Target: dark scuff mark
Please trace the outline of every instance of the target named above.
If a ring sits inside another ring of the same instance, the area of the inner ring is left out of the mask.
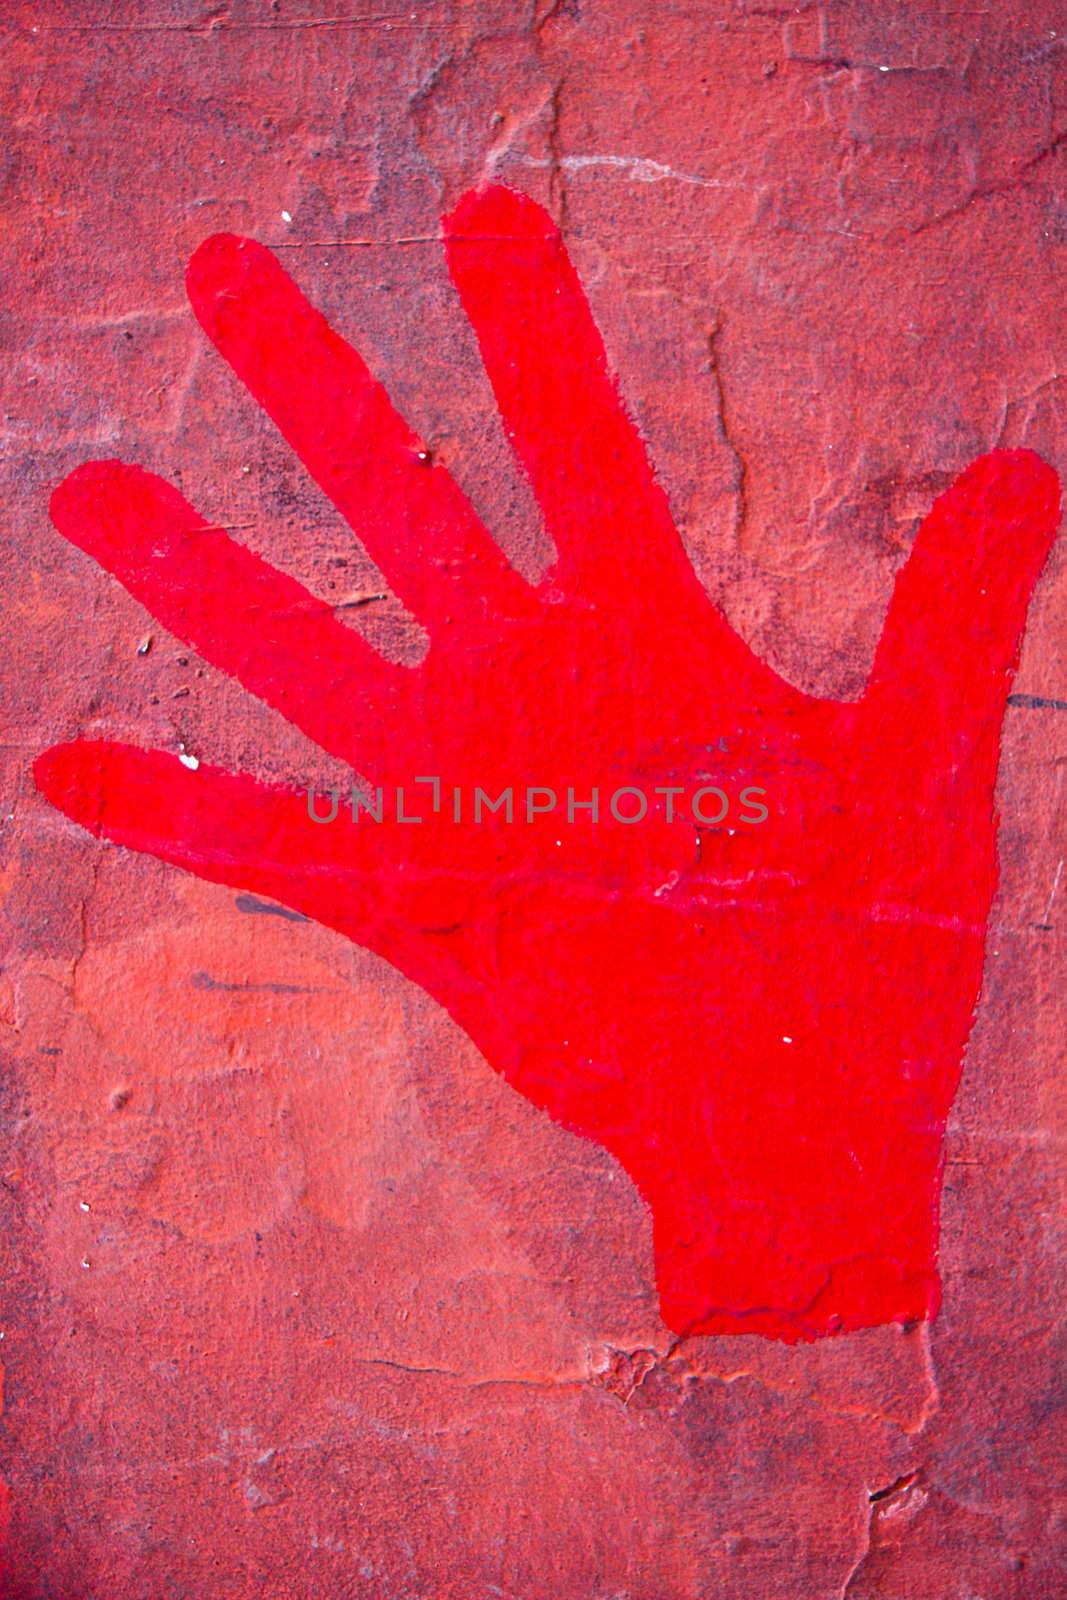
[[[249,894],[239,894],[234,902],[239,911],[249,914],[273,915],[284,919],[299,922],[308,922],[309,920],[305,915],[286,907],[262,901]]]
[[[1067,711],[1067,701],[1020,693],[1014,693],[1008,695],[1008,705],[1028,709],[1049,709]]]
[[[872,1505],[887,1500],[913,1485],[920,1474],[915,1470],[899,1477],[892,1483],[883,1488],[874,1490],[869,1492],[868,1499]]]
[[[190,982],[195,989],[203,991],[246,992],[268,992],[278,994],[301,994],[322,993],[320,988],[269,982],[250,982],[229,983],[215,979],[208,973],[197,971],[192,974]]]

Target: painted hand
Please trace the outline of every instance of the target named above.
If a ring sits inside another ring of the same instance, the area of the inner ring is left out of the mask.
[[[188,269],[189,298],[203,327],[431,635],[429,653],[414,670],[384,660],[328,606],[202,518],[161,478],[115,461],[84,465],[56,490],[51,509],[56,528],[108,569],[170,629],[389,796],[383,820],[310,822],[306,795],[124,745],[81,742],[51,748],[35,765],[41,791],[85,828],[219,882],[271,896],[380,953],[440,1001],[511,1084],[550,1115],[613,1151],[651,1206],[662,1315],[675,1331],[758,1332],[790,1339],[933,1313],[938,1295],[935,1253],[941,1142],[979,989],[996,866],[993,803],[1000,725],[1029,600],[1058,521],[1057,479],[1032,453],[998,452],[978,460],[934,506],[898,579],[865,694],[853,704],[813,700],[776,677],[731,630],[698,584],[611,375],[579,283],[551,219],[524,196],[499,187],[467,196],[444,226],[450,270],[477,336],[506,426],[556,542],[558,562],[536,589],[510,567],[442,466],[430,461],[363,364],[258,243],[226,236],[206,241]],[[743,787],[765,790],[766,821],[743,821],[737,799]],[[515,812],[470,812],[475,787],[494,799],[511,787]],[[526,787],[554,790],[556,806],[526,821]],[[701,785],[721,787],[732,808],[719,826],[717,797],[694,798]],[[397,821],[395,786],[423,822]],[[414,783],[440,777],[441,809]],[[580,806],[598,789],[600,816]]]

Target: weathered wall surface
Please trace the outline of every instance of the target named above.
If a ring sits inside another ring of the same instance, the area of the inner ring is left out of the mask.
[[[848,696],[863,684],[895,572],[930,501],[971,459],[998,443],[1031,445],[1064,476],[1063,286],[1067,252],[1067,21],[1062,6],[627,4],[615,0],[374,6],[53,0],[6,8],[3,24],[3,517],[2,1095],[4,1580],[10,1600],[300,1596],[815,1600],[1051,1600],[1065,1584],[1058,1371],[1063,1311],[1064,791],[1067,733],[1067,555],[1054,550],[1031,612],[998,781],[1001,870],[981,1002],[949,1131],[940,1252],[945,1301],[937,1323],[788,1347],[754,1337],[673,1340],[658,1316],[647,1209],[609,1155],[553,1124],[499,1079],[439,1008],[388,967],[322,928],[88,838],[36,794],[29,766],[46,745],[81,734],[196,752],[276,780],[306,773],[317,757],[291,727],[173,639],[48,523],[50,489],[85,458],[116,455],[164,473],[195,503],[325,595],[377,594],[382,581],[206,341],[184,300],[183,266],[205,235],[227,229],[266,241],[374,369],[525,571],[543,568],[550,548],[505,440],[437,239],[439,214],[486,176],[528,191],[557,216],[701,578],[754,649],[801,688]],[[399,606],[371,602],[377,636],[402,653],[419,642]]]

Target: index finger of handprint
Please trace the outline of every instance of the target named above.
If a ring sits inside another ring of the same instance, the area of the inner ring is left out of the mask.
[[[511,442],[527,473],[558,550],[558,571],[564,587],[626,593],[629,605],[646,585],[658,592],[673,572],[689,587],[696,582],[662,490],[656,482],[642,442],[622,400],[582,287],[553,219],[529,197],[500,185],[468,193],[444,223],[450,271],[480,344],[483,360]]]

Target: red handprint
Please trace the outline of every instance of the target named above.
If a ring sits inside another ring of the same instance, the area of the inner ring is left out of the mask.
[[[789,1339],[930,1314],[937,1308],[936,1231],[941,1142],[980,985],[986,926],[996,875],[993,793],[1002,717],[1029,599],[1059,518],[1055,474],[1030,452],[997,452],[978,460],[934,506],[899,577],[865,694],[853,704],[813,700],[782,681],[734,634],[700,588],[607,366],[604,349],[556,227],[530,199],[500,187],[468,195],[444,225],[448,259],[509,432],[557,544],[558,563],[536,589],[515,574],[443,467],[430,460],[355,352],[325,323],[262,245],[228,236],[208,240],[189,266],[189,295],[200,323],[430,633],[431,649],[417,669],[386,662],[324,603],[201,518],[162,479],[120,462],[90,463],[64,481],[51,502],[56,528],[100,561],[169,628],[375,785],[403,786],[412,813],[415,777],[440,776],[442,809],[417,805],[425,820],[309,822],[306,795],[124,745],[82,742],[52,748],[35,765],[42,792],[92,832],[226,884],[270,895],[380,953],[441,1001],[510,1084],[565,1125],[599,1141],[623,1163],[651,1207],[662,1316],[675,1331],[758,1332]],[[765,790],[766,823],[705,825],[689,800],[701,783]],[[470,795],[533,785],[555,791],[555,811],[470,814]],[[642,823],[619,822],[605,802],[621,786],[655,798]],[[597,787],[602,810],[563,812],[566,793],[586,801]],[[455,821],[453,788],[468,807]]]

